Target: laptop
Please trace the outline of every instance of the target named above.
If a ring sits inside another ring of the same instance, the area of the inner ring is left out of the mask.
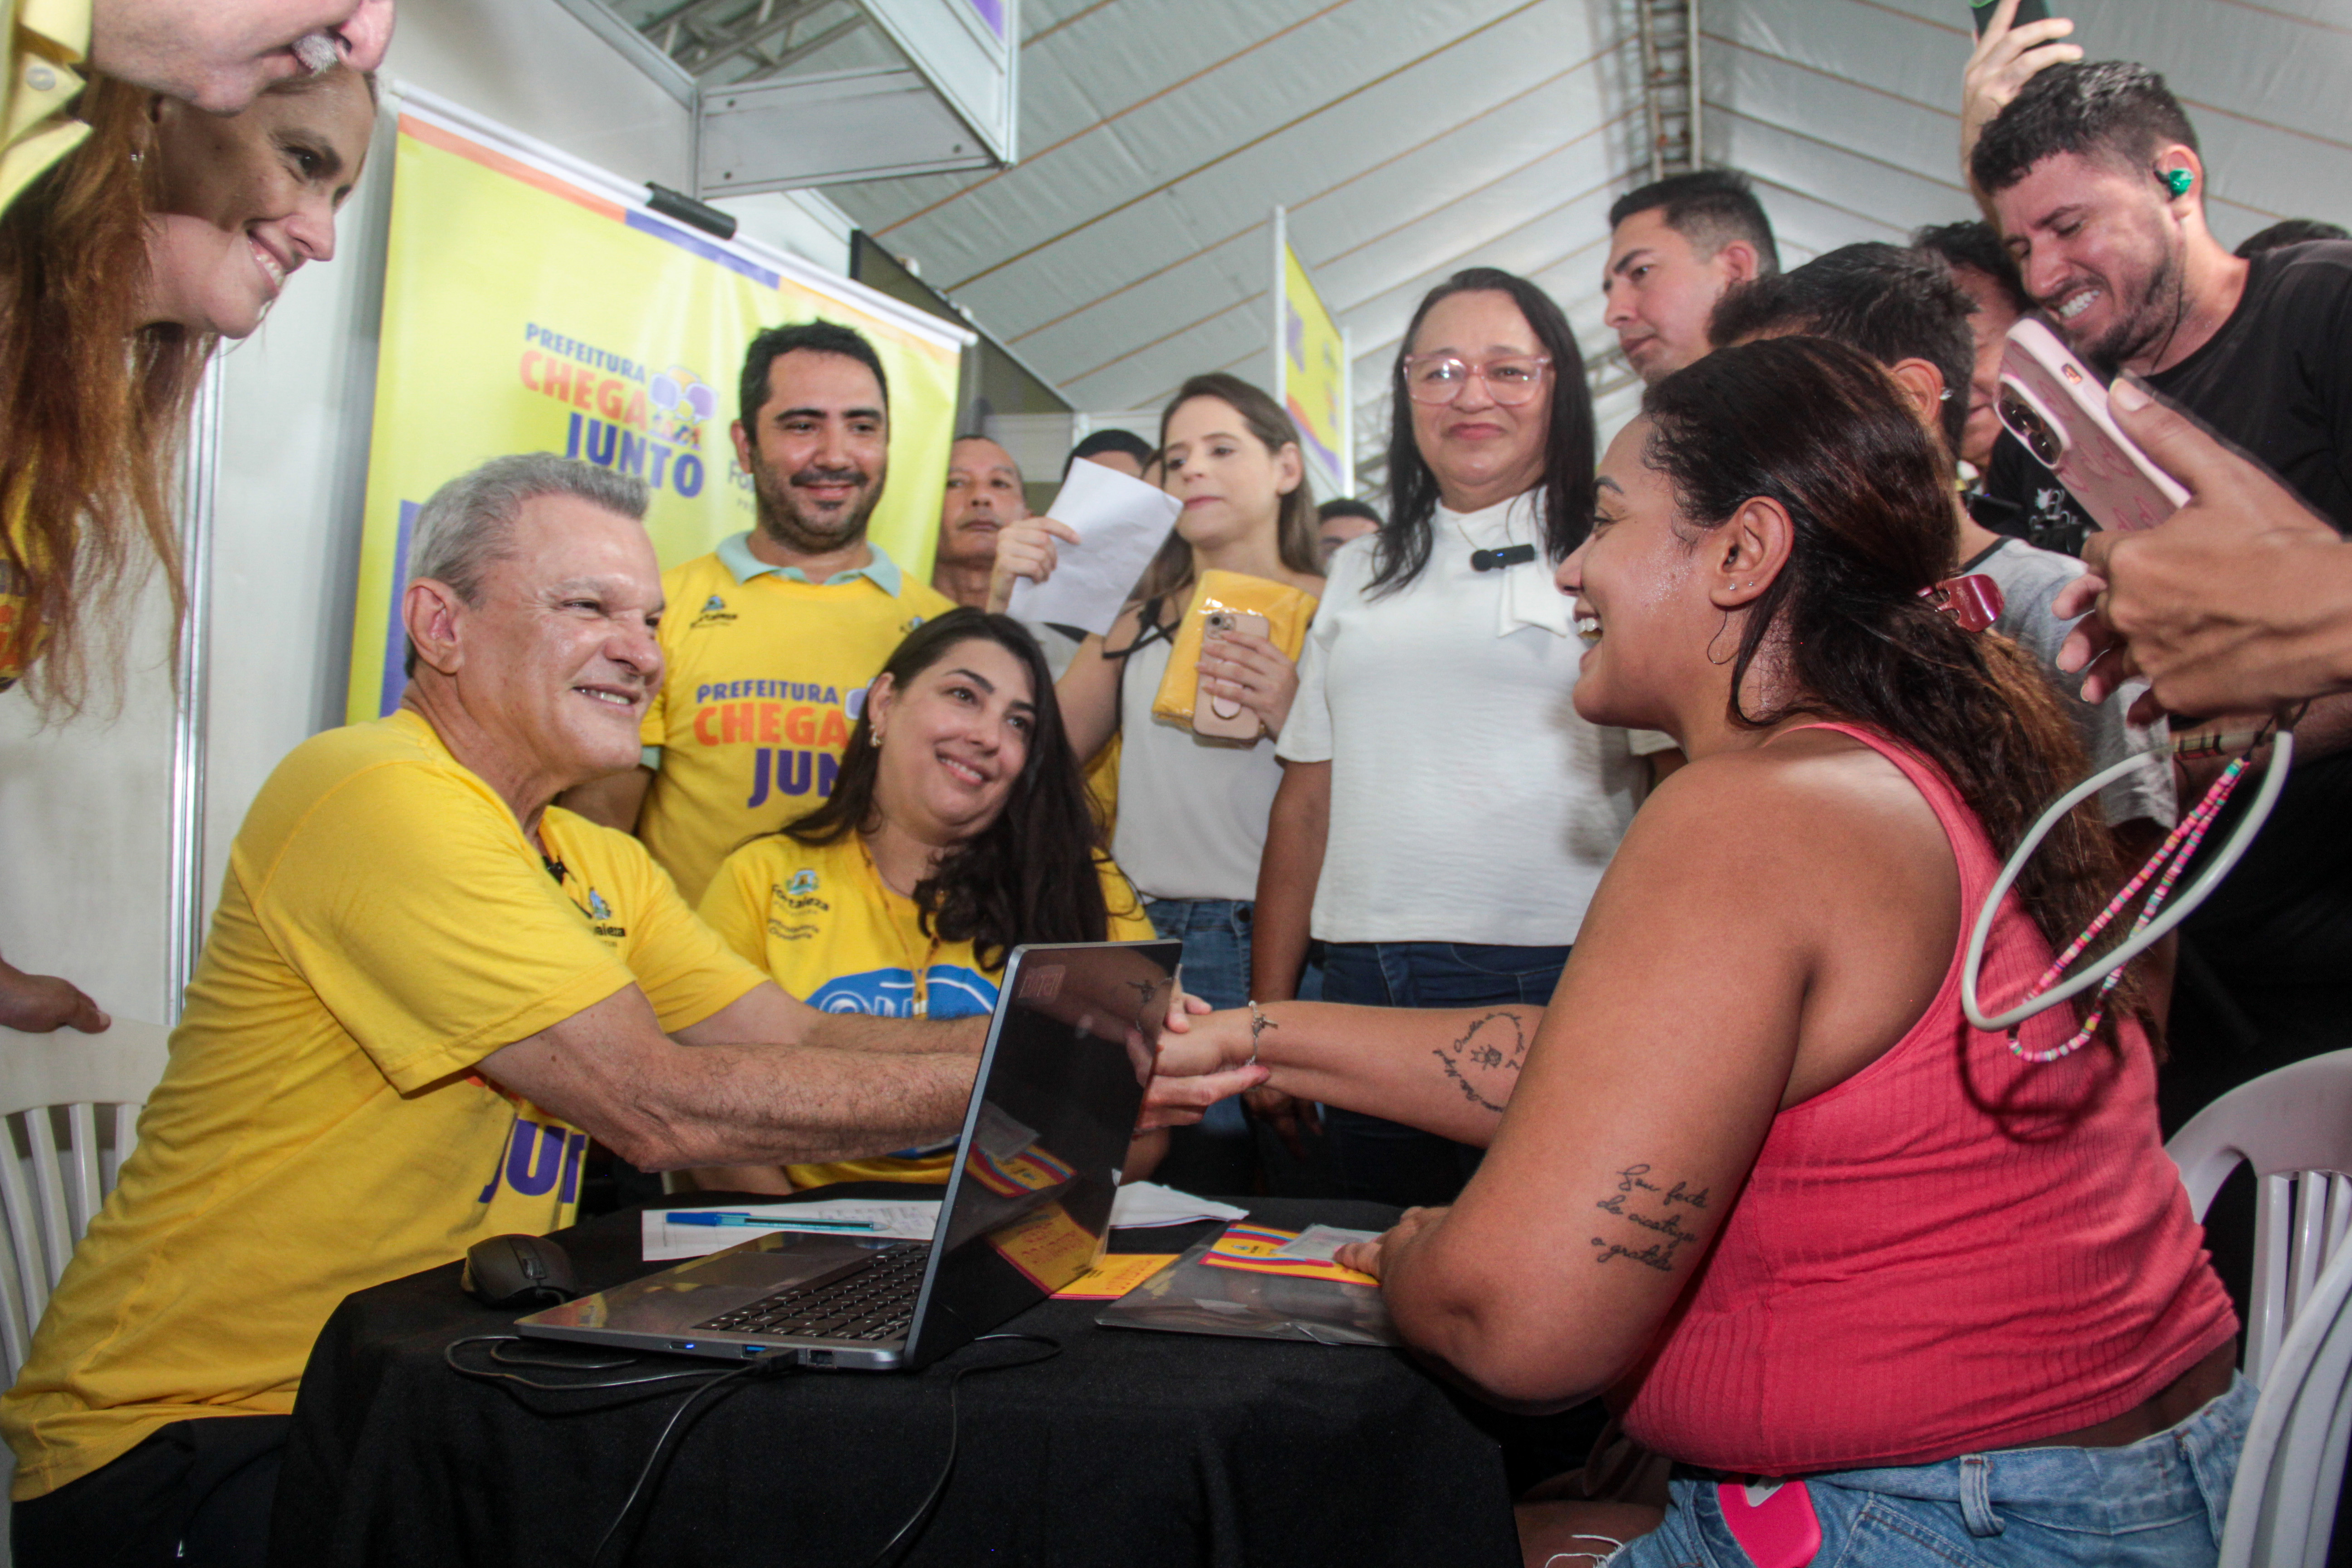
[[[1022,945],[1010,954],[932,1240],[923,1242],[778,1231],[518,1321],[522,1335],[737,1361],[788,1353],[805,1367],[909,1371],[936,1360],[1069,1285],[1099,1260],[1108,1236],[1110,1210],[1176,977],[1181,942]]]

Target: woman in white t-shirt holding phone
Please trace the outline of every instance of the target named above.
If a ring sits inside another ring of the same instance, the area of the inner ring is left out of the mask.
[[[1450,1007],[1549,1001],[1591,894],[1633,814],[1646,773],[1622,730],[1597,727],[1577,716],[1571,700],[1582,648],[1550,574],[1589,531],[1594,501],[1595,430],[1580,352],[1559,307],[1534,283],[1493,268],[1468,268],[1433,289],[1418,308],[1391,372],[1391,518],[1379,532],[1339,550],[1299,666],[1299,687],[1276,752],[1284,766],[1256,889],[1252,997],[1262,1002],[1292,997],[1311,936],[1324,942],[1323,998],[1374,1005]],[[1332,1110],[1330,1137],[1349,1194],[1399,1205],[1449,1203],[1475,1164],[1476,1151],[1374,1117]]]
[[[1202,572],[1220,568],[1318,595],[1322,589],[1316,513],[1293,421],[1261,388],[1221,372],[1189,378],[1164,409],[1160,430],[1165,489],[1184,503],[1177,523],[1107,637],[1088,637],[1055,687],[1071,746],[1083,762],[1122,736],[1113,855],[1144,896],[1146,911],[1160,936],[1184,942],[1186,989],[1224,1008],[1247,1000],[1255,893],[1270,806],[1283,773],[1274,755],[1297,683],[1293,660],[1264,635],[1258,616],[1203,645],[1198,690],[1237,723],[1189,726],[1153,717],[1154,700],[1167,673],[1175,635]],[[1255,1157],[1237,1103],[1220,1107],[1196,1135],[1180,1128],[1162,1177],[1201,1190],[1250,1190]],[[1004,603],[1017,576],[1043,581],[1054,569],[1055,540],[1076,541],[1075,531],[1049,517],[1017,522],[1000,536],[991,605]]]

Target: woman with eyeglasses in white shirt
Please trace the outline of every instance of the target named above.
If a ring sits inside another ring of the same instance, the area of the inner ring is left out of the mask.
[[[1576,340],[1558,305],[1534,283],[1493,268],[1471,268],[1433,289],[1418,308],[1391,371],[1391,517],[1379,532],[1339,550],[1301,661],[1298,690],[1276,752],[1284,765],[1260,871],[1251,994],[1260,1002],[1291,998],[1311,936],[1325,943],[1325,1000],[1391,1006],[1457,1007],[1549,1001],[1591,894],[1633,812],[1645,770],[1622,731],[1578,718],[1571,700],[1581,647],[1550,573],[1588,532],[1594,500],[1595,428]],[[1332,1110],[1328,1129],[1349,1194],[1403,1205],[1449,1203],[1476,1163],[1475,1150],[1368,1115]]]

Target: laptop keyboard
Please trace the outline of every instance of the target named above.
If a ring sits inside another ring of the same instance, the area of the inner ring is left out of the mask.
[[[930,1248],[928,1243],[909,1243],[876,1251],[870,1263],[819,1285],[790,1288],[694,1326],[701,1331],[882,1342],[902,1337],[908,1329]]]

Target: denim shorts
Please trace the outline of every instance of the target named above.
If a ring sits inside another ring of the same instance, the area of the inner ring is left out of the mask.
[[[2240,1376],[2227,1392],[2168,1431],[2124,1447],[2023,1448],[1969,1455],[1933,1465],[1839,1471],[1806,1479],[1824,1539],[1812,1568],[2197,1568],[2215,1563],[2231,1483],[2257,1394]],[[1608,1568],[1749,1568],[1750,1561],[1727,1526],[1713,1480],[1675,1479],[1671,1484],[1672,1504],[1661,1527],[1607,1557]]]

